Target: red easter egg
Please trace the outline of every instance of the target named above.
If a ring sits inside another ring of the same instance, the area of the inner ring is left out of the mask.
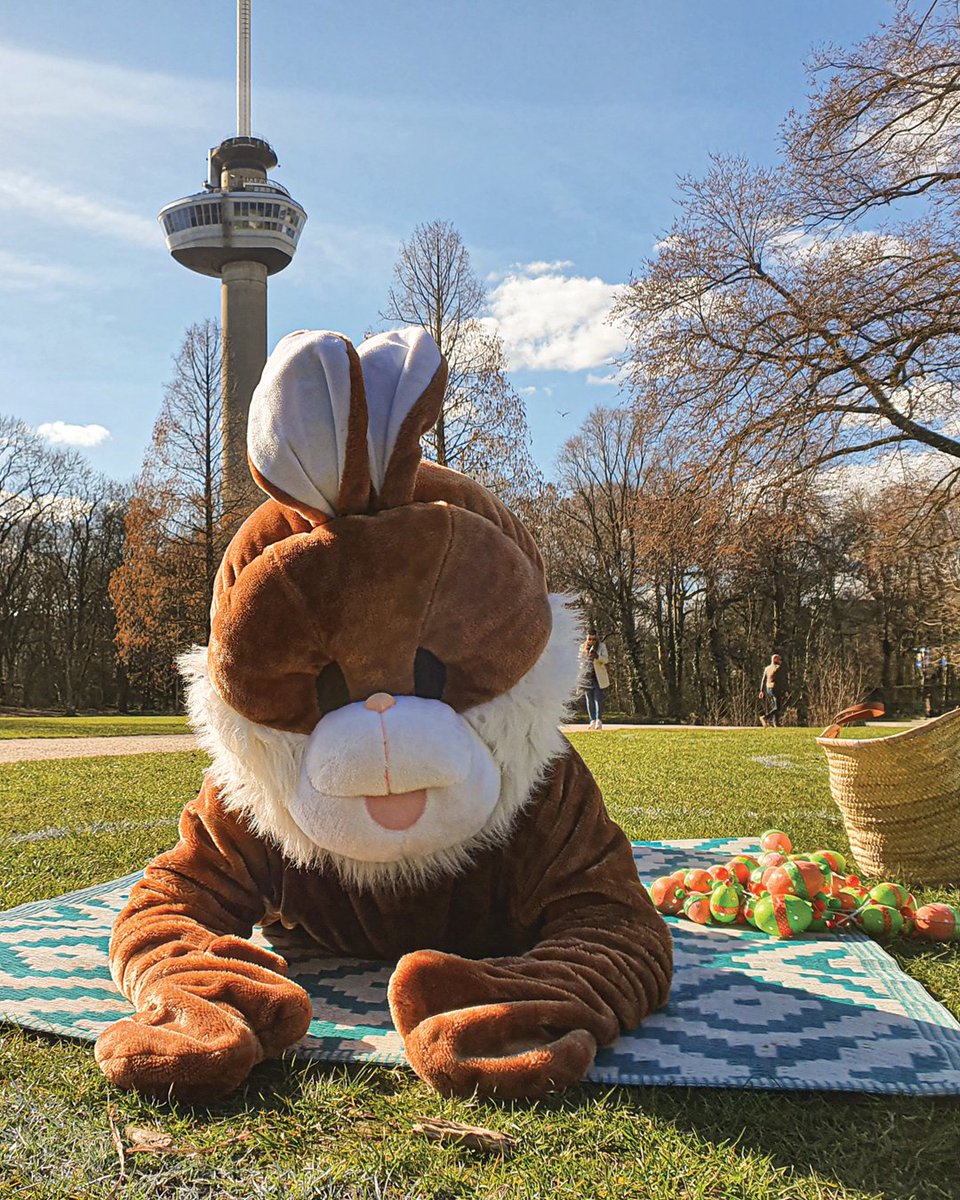
[[[802,860],[788,862],[778,867],[772,868],[765,876],[766,885],[771,894],[779,895],[792,894],[804,899],[811,899],[823,890],[827,882],[821,869],[817,864]]]
[[[674,879],[683,886],[687,872],[687,868],[682,869],[679,869],[671,873],[670,877]]]
[[[756,861],[752,859],[747,860],[746,857],[733,858],[727,863],[727,867],[733,876],[741,886],[745,887],[749,884],[751,872],[755,867],[750,865]]]
[[[761,834],[760,845],[764,851],[778,851],[785,855],[792,851],[792,842],[788,834],[780,830],[770,829]]]
[[[769,851],[760,855],[759,863],[762,867],[767,868],[778,866],[786,861],[786,856],[778,851]]]
[[[676,915],[681,909],[686,893],[677,880],[671,876],[663,876],[652,882],[650,889],[650,896],[656,908],[662,913]]]
[[[709,893],[713,881],[707,870],[702,869],[691,869],[686,872],[683,883],[684,887],[691,893]]]
[[[753,855],[740,855],[732,858],[727,865],[741,886],[747,886],[750,877],[750,873],[758,867],[758,861]]]
[[[950,941],[960,937],[960,910],[945,903],[931,903],[916,910],[914,920],[916,935],[935,941]]]
[[[704,894],[695,894],[687,897],[683,906],[684,915],[696,923],[707,925],[712,923],[712,916],[710,906],[711,897]]]
[[[733,873],[727,865],[716,864],[708,868],[708,873],[712,879],[717,880],[722,882],[726,882],[733,878]]]

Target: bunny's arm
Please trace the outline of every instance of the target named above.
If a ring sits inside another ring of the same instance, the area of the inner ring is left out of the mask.
[[[198,798],[182,812],[178,845],[152,862],[117,919],[110,944],[110,969],[119,988],[137,1009],[135,1016],[116,1022],[102,1033],[96,1045],[96,1059],[109,1079],[120,1086],[190,1100],[215,1098],[235,1089],[261,1059],[279,1054],[305,1033],[310,1019],[310,1003],[302,989],[285,978],[285,960],[245,940],[266,914],[274,870],[270,850],[250,836],[236,818],[224,812],[213,786],[206,781]]]
[[[506,851],[514,889],[514,922],[520,929],[533,929],[533,947],[521,956],[475,961],[427,950],[402,957],[390,983],[390,1006],[411,1063],[423,1078],[447,1094],[490,1094],[508,1098],[536,1096],[577,1082],[591,1065],[598,1045],[607,1045],[666,1002],[672,974],[672,944],[669,931],[638,880],[629,842],[607,815],[596,784],[580,758],[572,750],[555,767],[517,826],[512,842],[521,852]]]

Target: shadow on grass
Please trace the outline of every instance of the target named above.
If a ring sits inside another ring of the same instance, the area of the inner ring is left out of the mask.
[[[896,1200],[956,1200],[958,1189],[957,1147],[960,1143],[960,1098],[911,1098],[828,1092],[759,1092],[751,1090],[656,1087],[602,1089],[596,1085],[583,1085],[565,1094],[529,1105],[541,1112],[576,1111],[603,1102],[615,1112],[642,1115],[710,1145],[716,1153],[766,1156],[780,1170]],[[486,1101],[490,1110],[517,1108]],[[615,1134],[604,1150],[617,1150]]]
[[[287,1133],[332,1161],[360,1137],[370,1146],[408,1135],[417,1116],[442,1115],[512,1133],[519,1141],[514,1179],[519,1184],[524,1161],[547,1159],[562,1146],[583,1144],[582,1155],[600,1153],[628,1165],[638,1157],[638,1141],[649,1137],[652,1154],[683,1142],[689,1182],[748,1159],[786,1173],[777,1196],[794,1195],[788,1184],[793,1177],[798,1194],[830,1196],[831,1185],[890,1200],[957,1200],[957,1146],[960,1142],[960,1101],[831,1093],[765,1092],[730,1089],[582,1086],[533,1102],[447,1101],[420,1083],[403,1067],[294,1061],[289,1058],[260,1065],[240,1092],[216,1104],[189,1106],[117,1093],[92,1071],[81,1071],[90,1086],[82,1103],[95,1121],[103,1102],[118,1105],[118,1120],[162,1125],[176,1138],[226,1144],[222,1131],[254,1133],[255,1143],[237,1143],[251,1169],[272,1155],[271,1138],[285,1145]],[[431,1195],[436,1191],[409,1193],[417,1164],[458,1162],[468,1167],[478,1161],[467,1149],[431,1147],[428,1157],[393,1164],[399,1172],[386,1195]],[[83,1049],[93,1061],[90,1047],[50,1035],[24,1033],[35,1046]],[[173,1165],[150,1164],[150,1170],[173,1171]]]
[[[960,1097],[920,1098],[829,1092],[801,1092],[665,1087],[612,1088],[588,1083],[536,1102],[471,1101],[465,1120],[501,1130],[506,1120],[528,1117],[548,1130],[553,1128],[552,1118],[576,1118],[599,1107],[611,1120],[602,1152],[630,1157],[635,1151],[630,1134],[631,1123],[640,1117],[669,1127],[703,1147],[707,1156],[763,1156],[778,1170],[894,1200],[954,1200],[959,1195],[956,1147],[960,1144]],[[328,1064],[288,1060],[260,1065],[243,1091],[219,1104],[179,1109],[201,1123],[235,1116],[295,1111],[311,1081],[338,1092],[361,1091],[368,1098],[406,1096],[409,1105],[425,1114],[448,1104],[402,1069],[365,1064]],[[470,1150],[447,1150],[466,1163],[473,1159]],[[398,1111],[392,1114],[401,1124],[414,1118],[413,1113]],[[550,1133],[544,1133],[541,1151],[549,1153]]]

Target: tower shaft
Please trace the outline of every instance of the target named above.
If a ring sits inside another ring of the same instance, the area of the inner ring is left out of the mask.
[[[223,350],[222,379],[223,450],[222,498],[225,513],[245,517],[262,499],[248,469],[246,447],[247,421],[251,399],[267,357],[267,268],[262,262],[240,262],[225,263],[222,272],[221,298]]]
[[[202,191],[167,204],[159,215],[169,251],[178,262],[196,272],[221,279],[222,335],[222,407],[223,443],[221,497],[223,514],[231,526],[241,520],[263,499],[246,465],[246,436],[249,406],[267,357],[267,277],[284,269],[293,258],[307,214],[286,189],[269,178],[268,172],[279,164],[269,143],[251,134],[251,0],[237,0],[237,134],[209,150],[208,177]]]

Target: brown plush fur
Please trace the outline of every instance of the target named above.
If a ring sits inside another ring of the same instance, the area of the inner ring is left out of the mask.
[[[364,886],[323,856],[302,867],[267,836],[257,836],[257,811],[243,812],[212,773],[181,818],[179,844],[150,865],[115,925],[110,952],[113,977],[138,1011],[102,1033],[95,1051],[103,1071],[117,1085],[194,1100],[215,1098],[239,1086],[255,1064],[295,1043],[310,1024],[310,1006],[304,990],[286,977],[284,959],[245,941],[259,922],[283,938],[293,929],[321,955],[396,960],[389,991],[391,1011],[414,1070],[443,1093],[535,1096],[581,1079],[596,1052],[666,1001],[673,966],[670,935],[636,876],[629,843],[607,814],[589,770],[547,721],[551,747],[513,775],[528,784],[476,839],[447,869],[395,875],[392,886]],[[371,695],[413,696],[418,655],[443,672],[442,696],[422,698],[420,712],[441,713],[440,729],[467,727],[462,718],[523,689],[546,654],[552,621],[540,554],[523,525],[479,485],[451,471],[419,462],[419,437],[437,415],[447,370],[440,368],[403,419],[377,496],[363,454],[367,433],[362,373],[350,344],[350,425],[336,516],[324,515],[258,479],[273,496],[245,521],[224,556],[214,590],[208,666],[218,704],[256,740],[283,747],[323,732],[317,679],[335,663],[348,695],[340,704],[349,721]],[[340,805],[364,804],[364,797],[330,792]],[[514,755],[530,754],[521,734]],[[478,804],[473,790],[455,803]],[[355,741],[341,752],[356,757]]]
[[[139,1017],[113,1025],[98,1041],[96,1058],[117,1084],[194,1100],[222,1095],[242,1081],[252,1065],[303,1036],[310,1018],[305,992],[283,976],[282,961],[242,941],[258,922],[298,929],[324,955],[399,960],[390,985],[390,1007],[414,1069],[441,1092],[463,1094],[476,1090],[505,1097],[538,1095],[581,1079],[599,1045],[607,1045],[666,1001],[672,967],[670,935],[636,877],[630,845],[606,814],[597,787],[571,747],[524,810],[507,845],[481,852],[467,872],[431,885],[429,891],[374,894],[351,891],[332,874],[294,870],[275,850],[253,838],[242,819],[225,812],[210,781],[182,816],[180,843],[150,865],[116,924],[110,954],[118,983],[142,1010]]]

